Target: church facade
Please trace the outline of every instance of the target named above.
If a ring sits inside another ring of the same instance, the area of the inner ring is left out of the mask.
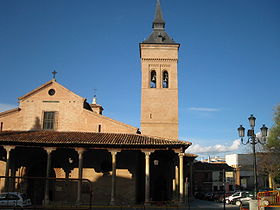
[[[19,98],[19,104],[17,108],[0,113],[1,132],[0,137],[1,191],[25,191],[35,204],[49,205],[53,203],[67,202],[79,204],[88,203],[88,195],[94,204],[125,204],[142,203],[149,204],[155,201],[176,201],[183,204],[185,193],[186,176],[191,177],[188,167],[195,157],[184,152],[190,146],[190,142],[178,140],[178,87],[177,68],[179,44],[169,37],[165,30],[165,26],[159,1],[157,1],[155,17],[153,24],[153,31],[148,39],[140,43],[140,53],[142,67],[141,112],[141,129],[136,128],[103,115],[103,107],[94,101],[90,104],[84,99],[57,82],[55,78]]]

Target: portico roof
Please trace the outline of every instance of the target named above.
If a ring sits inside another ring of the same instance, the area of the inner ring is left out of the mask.
[[[180,149],[184,150],[188,148],[191,144],[190,142],[186,141],[173,140],[156,137],[147,136],[139,134],[113,133],[82,132],[69,132],[47,131],[2,131],[0,134],[0,145],[11,145],[38,146],[42,146],[65,147],[86,147],[109,148],[119,148],[142,149],[146,148],[161,149]]]

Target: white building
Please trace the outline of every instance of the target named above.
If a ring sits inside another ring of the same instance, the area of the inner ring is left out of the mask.
[[[242,189],[246,189],[250,190],[254,188],[254,183],[253,162],[253,155],[251,154],[231,154],[225,156],[225,160],[228,165],[236,169],[235,178],[235,183],[238,188],[238,186]],[[266,188],[267,186],[267,177],[259,175],[258,176],[258,187],[261,188]],[[258,166],[258,162],[257,160],[257,164]]]

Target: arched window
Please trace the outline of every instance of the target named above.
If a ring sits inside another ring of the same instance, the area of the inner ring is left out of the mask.
[[[154,70],[151,71],[150,84],[150,88],[156,88],[156,79],[157,81],[156,75],[156,71]]]
[[[162,79],[163,77],[162,84],[163,89],[164,88],[168,88],[169,86],[169,81],[168,72],[167,71],[163,71],[163,75]]]

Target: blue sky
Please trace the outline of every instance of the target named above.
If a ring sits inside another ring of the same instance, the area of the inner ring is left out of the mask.
[[[98,102],[105,108],[105,115],[140,128],[140,61],[138,44],[150,35],[156,0],[82,0],[0,0],[0,66],[1,76],[0,107],[1,111],[17,106],[17,98],[21,96],[51,79],[53,68],[57,71],[57,81],[69,89],[90,101],[92,100],[94,89],[97,89]],[[270,128],[273,124],[272,120],[274,108],[280,101],[279,86],[280,70],[280,0],[160,0],[166,25],[166,30],[173,39],[180,43],[178,72],[179,76],[179,134],[181,139],[191,141],[197,149],[193,152],[207,150],[210,155],[216,155],[215,151],[225,151],[234,152],[239,149],[237,139],[237,127],[241,124],[248,128],[248,116],[253,113],[257,118],[257,131],[264,122]]]

